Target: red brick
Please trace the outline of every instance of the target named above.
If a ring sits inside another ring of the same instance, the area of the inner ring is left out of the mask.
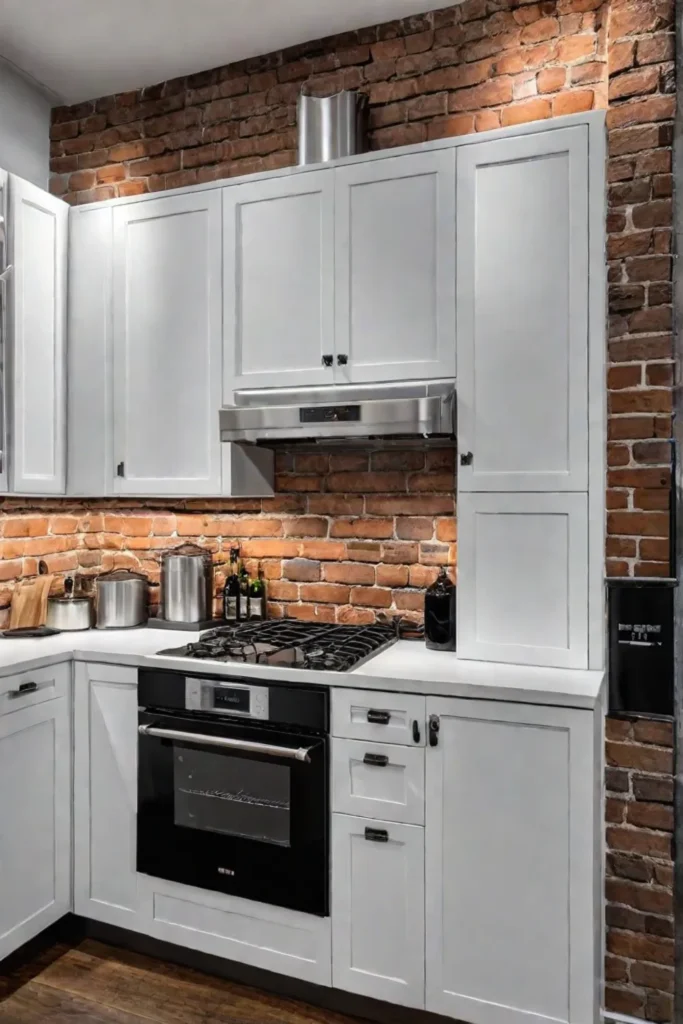
[[[589,57],[595,53],[596,43],[596,37],[592,34],[570,36],[559,41],[557,52],[557,58],[560,63],[571,63]]]
[[[615,390],[637,387],[642,382],[642,367],[639,365],[631,366],[627,365],[625,366],[613,366],[608,369],[607,380],[608,389]]]
[[[344,556],[346,551],[345,545],[342,542],[321,540],[319,541],[303,541],[301,544],[301,550],[300,554],[305,558],[314,560],[331,561],[341,560]]]
[[[538,72],[536,79],[538,92],[541,93],[551,93],[556,92],[564,87],[566,79],[566,69],[558,67],[544,69]]]
[[[556,37],[559,33],[559,23],[557,18],[548,17],[535,20],[523,28],[521,35],[521,41],[523,45],[542,42]]]
[[[610,80],[609,89],[609,99],[612,101],[628,97],[650,93],[656,90],[659,80],[659,70],[655,67],[647,67],[622,74]]]
[[[461,89],[450,96],[449,103],[449,110],[454,113],[475,110],[484,107],[489,107],[509,103],[512,99],[512,85],[510,80],[506,78],[495,78],[469,89]]]
[[[619,537],[610,537],[609,535],[606,539],[606,556],[609,558],[635,558],[637,554],[637,547],[635,539]]]
[[[400,587],[407,586],[409,577],[409,571],[407,566],[401,565],[393,565],[379,564],[376,569],[376,582],[378,586],[393,587]]]
[[[285,561],[282,566],[282,570],[285,577],[292,581],[311,582],[316,582],[320,580],[321,576],[321,565],[319,561],[303,558],[296,558],[289,561]]]
[[[317,603],[344,604],[349,602],[349,587],[330,583],[302,583],[300,586],[301,600]]]
[[[377,563],[381,558],[382,547],[380,543],[376,541],[349,540],[346,546],[348,560],[355,561]]]
[[[399,542],[397,543],[386,543],[381,546],[381,560],[387,563],[396,564],[405,564],[409,565],[418,561],[419,549],[418,543]]]
[[[285,606],[285,612],[287,617],[307,621],[317,621],[331,623],[336,622],[336,611],[335,607],[328,605],[299,604],[293,603]]]
[[[608,129],[620,128],[632,125],[642,125],[652,122],[672,119],[675,112],[675,97],[659,95],[640,100],[635,100],[614,106],[608,112],[607,119]]]
[[[329,458],[329,469],[334,472],[337,471],[367,471],[369,467],[369,457],[366,453],[360,452],[333,453]]]
[[[671,750],[642,744],[608,741],[606,745],[607,764],[619,767],[634,768],[642,771],[651,772],[671,773],[673,760]]]
[[[644,1008],[644,995],[631,989],[619,988],[609,985],[605,985],[605,1010],[630,1016],[642,1016]]]
[[[629,978],[628,971],[628,963],[626,960],[607,954],[605,962],[605,981],[627,982]]]
[[[670,858],[671,854],[671,837],[667,834],[632,828],[615,826],[608,826],[606,832],[607,844],[610,849],[631,852],[653,857]]]
[[[339,472],[330,474],[327,478],[327,490],[348,493],[359,492],[364,494],[370,492],[393,492],[405,490],[405,475],[397,472],[356,472]]]
[[[594,94],[593,90],[588,89],[584,90],[573,90],[562,93],[552,99],[552,110],[553,116],[560,116],[578,113],[592,109],[594,104]]]
[[[429,586],[436,580],[439,570],[435,567],[417,564],[410,566],[409,577],[409,582],[411,587],[424,588]]]
[[[609,134],[609,148],[610,156],[618,156],[655,148],[659,145],[660,137],[658,128],[654,124],[635,127],[611,130]]]
[[[476,120],[480,115],[464,114],[457,115],[435,120],[428,125],[428,139],[432,140],[468,134],[474,131]],[[476,130],[482,130],[477,127]],[[499,126],[499,121],[496,127]]]
[[[337,610],[337,621],[344,624],[359,625],[367,625],[376,622],[376,613],[370,609],[346,606]]]
[[[323,577],[326,582],[335,583],[372,585],[375,581],[375,570],[374,566],[361,563],[350,564],[346,563],[330,563],[323,566]]]
[[[644,538],[640,542],[640,558],[652,561],[668,561],[670,551],[669,540]]]
[[[284,474],[280,475],[276,475],[276,490],[280,492],[286,491],[297,492],[319,492],[321,488],[321,478],[314,476],[308,476],[289,474]]]
[[[379,589],[378,587],[355,587],[351,589],[351,604],[356,605],[386,608],[390,607],[392,602],[392,595],[390,590]]]
[[[626,821],[630,824],[637,827],[665,831],[673,831],[673,808],[660,804],[645,803],[638,801],[631,801],[628,806]]]
[[[637,41],[637,64],[642,65],[674,60],[675,54],[675,34],[668,32],[662,32]]]
[[[393,520],[387,519],[368,519],[357,518],[353,519],[337,519],[332,522],[330,529],[330,537],[373,538],[385,539],[393,537],[394,527]]]
[[[607,947],[609,952],[636,960],[652,962],[667,965],[673,965],[673,958],[674,946],[672,940],[634,933],[611,932],[607,938]]]
[[[665,992],[674,993],[675,978],[673,969],[652,964],[635,961],[630,966],[630,977],[633,984],[641,987],[659,990]],[[648,1017],[649,1021],[654,1018]]]
[[[639,463],[651,464],[669,464],[671,457],[671,446],[668,442],[660,440],[652,440],[654,441],[642,442],[633,445],[633,456],[635,461]]]
[[[667,412],[671,410],[671,392],[664,389],[643,389],[636,391],[613,392],[609,397],[609,405],[612,413],[662,412]]]
[[[362,513],[364,504],[363,497],[343,495],[311,494],[308,500],[308,511],[313,514],[320,515],[357,515]],[[381,500],[382,499],[368,499],[368,503]],[[368,512],[373,511],[368,507]]]
[[[548,118],[551,114],[551,104],[549,100],[541,98],[531,99],[505,107],[502,111],[502,115],[501,119],[503,127]]]
[[[476,113],[474,116],[474,130],[478,132],[493,130],[501,126],[501,115],[499,110],[488,109]],[[472,115],[461,115],[468,117]]]
[[[637,742],[648,743],[668,747],[673,747],[674,741],[674,735],[673,724],[665,721],[647,720],[636,720],[634,723],[634,736]]]
[[[670,488],[670,472],[668,468],[648,468],[639,466],[635,468],[630,467],[613,469],[608,470],[608,486],[615,487],[652,488]]]
[[[628,259],[626,263],[626,271],[629,281],[669,281],[671,274],[671,257],[663,255]]]
[[[606,74],[606,67],[604,63],[599,61],[591,62],[571,67],[571,81],[573,85],[578,84],[586,84],[602,82]]]
[[[633,504],[634,508],[644,510],[669,510],[669,487],[656,489],[637,489],[633,494]]]

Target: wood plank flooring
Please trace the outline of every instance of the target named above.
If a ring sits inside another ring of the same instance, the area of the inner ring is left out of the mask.
[[[357,1020],[174,965],[88,939],[74,947],[55,945],[9,974],[0,974],[0,1024],[33,1024],[48,1021],[52,1024],[247,1024],[360,1024]]]

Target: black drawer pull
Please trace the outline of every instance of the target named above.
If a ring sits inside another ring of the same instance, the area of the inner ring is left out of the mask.
[[[367,720],[369,723],[387,725],[391,718],[391,713],[385,710],[369,709],[367,712]]]
[[[387,755],[372,753],[366,753],[363,758],[363,764],[380,767],[384,767],[388,765],[389,759]]]
[[[438,745],[438,741],[440,726],[440,721],[439,716],[432,714],[429,718],[429,742],[430,746],[435,747]]]
[[[389,841],[389,835],[387,830],[383,829],[377,829],[369,827],[365,827],[365,840],[385,843]]]
[[[8,692],[8,697],[12,699],[20,697],[38,690],[38,684],[35,682],[28,682],[20,685],[18,689],[14,690]]]
[[[421,738],[419,724],[417,720],[413,720],[412,727],[412,737],[414,743],[419,743]]]

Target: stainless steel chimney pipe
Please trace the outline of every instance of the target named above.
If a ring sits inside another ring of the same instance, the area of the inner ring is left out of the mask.
[[[322,163],[367,151],[367,126],[368,100],[367,95],[354,91],[343,91],[328,97],[314,97],[301,92],[298,102],[298,135],[299,165]]]

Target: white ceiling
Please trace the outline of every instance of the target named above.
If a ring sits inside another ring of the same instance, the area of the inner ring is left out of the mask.
[[[0,53],[66,103],[72,103],[155,84],[166,79],[205,70],[295,44],[429,10],[442,5],[436,0],[112,0],[0,0]]]

